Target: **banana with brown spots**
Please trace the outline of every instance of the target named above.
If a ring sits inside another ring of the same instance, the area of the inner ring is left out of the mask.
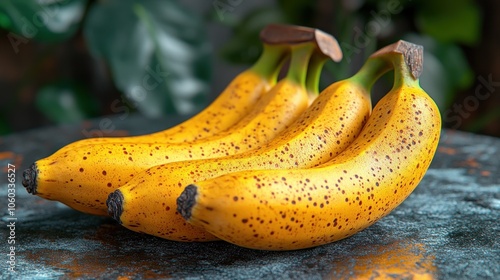
[[[272,139],[291,124],[309,105],[310,97],[305,86],[309,60],[314,52],[321,51],[329,55],[335,55],[334,47],[338,47],[336,40],[331,36],[321,33],[319,37],[315,36],[313,40],[289,46],[291,50],[291,60],[288,75],[260,99],[252,111],[230,129],[213,136],[188,143],[154,143],[135,142],[90,144],[63,151],[35,162],[30,169],[25,171],[23,183],[28,192],[50,200],[56,200],[82,212],[99,215],[107,215],[106,199],[110,193],[133,178],[138,173],[156,165],[183,160],[221,157],[258,148]],[[316,40],[321,37],[324,41]]]
[[[384,73],[390,70],[389,65],[376,58],[368,60],[358,73],[349,78],[335,83],[324,89],[305,112],[292,124],[275,138],[258,149],[220,158],[174,162],[153,167],[135,176],[135,178],[113,192],[108,198],[107,203],[110,215],[128,229],[172,240],[193,241],[210,240],[214,237],[202,229],[191,226],[175,211],[177,198],[187,184],[238,171],[257,169],[273,169],[313,167],[323,163],[336,156],[355,140],[369,117],[372,107],[370,97],[370,89],[377,79]],[[311,91],[317,90],[320,71],[310,72],[307,77]],[[314,64],[324,64],[324,55],[315,55],[311,61],[310,69],[322,69]]]
[[[367,123],[355,141],[342,153],[328,162],[315,168],[245,171],[224,175],[187,186],[178,199],[178,211],[190,224],[199,227],[224,240],[244,247],[267,250],[290,250],[318,246],[348,237],[366,228],[388,214],[408,197],[421,180],[433,159],[440,136],[441,120],[439,111],[431,97],[420,88],[418,80],[422,64],[422,47],[404,41],[400,41],[377,52],[371,56],[394,63],[394,88],[377,103]]]
[[[90,144],[111,143],[182,143],[196,141],[216,134],[230,128],[250,112],[261,97],[267,93],[277,82],[277,77],[283,63],[288,56],[289,50],[286,41],[306,33],[312,33],[311,29],[286,25],[280,26],[268,25],[261,32],[260,38],[263,43],[263,51],[260,57],[253,66],[237,75],[217,97],[217,98],[202,111],[185,121],[167,129],[149,134],[124,137],[99,137],[83,139],[69,144],[56,151],[61,152]],[[289,37],[272,41],[269,37],[279,30],[288,31]],[[339,60],[340,56],[334,59]]]

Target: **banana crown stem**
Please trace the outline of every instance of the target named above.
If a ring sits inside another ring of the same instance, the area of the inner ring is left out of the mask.
[[[423,46],[414,44],[400,39],[398,42],[387,46],[379,50],[370,56],[370,58],[376,58],[378,57],[387,61],[392,64],[394,71],[394,88],[403,86],[410,87],[419,87],[419,78],[422,72],[423,64]]]
[[[286,75],[286,79],[297,84],[302,86],[305,88],[306,83],[306,79],[309,66],[309,62],[312,56],[313,52],[317,49],[317,45],[313,43],[306,43],[295,45],[291,47],[291,58],[290,65],[288,71]]]
[[[250,69],[254,72],[260,75],[266,79],[273,84],[275,83],[279,74],[283,64],[286,58],[289,53],[289,47],[282,45],[272,45],[264,44],[263,51],[259,58],[255,63]]]

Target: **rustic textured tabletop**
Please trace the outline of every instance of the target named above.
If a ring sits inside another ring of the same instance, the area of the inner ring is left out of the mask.
[[[159,130],[182,120],[176,117],[153,121],[130,115],[125,118],[115,117],[85,122],[80,125],[43,128],[0,138],[0,196],[2,201],[1,246],[2,279],[14,278],[33,279],[47,278],[116,279],[170,278],[243,279],[333,279],[391,277],[395,279],[416,279],[420,277],[427,279],[499,279],[500,269],[500,139],[453,131],[444,130],[434,161],[421,183],[406,201],[390,214],[369,228],[349,238],[316,248],[284,252],[260,251],[245,249],[223,242],[197,243],[178,243],[136,233],[123,228],[110,218],[82,214],[59,203],[42,199],[28,194],[21,184],[22,172],[35,160],[49,155],[67,143],[90,136],[140,134]],[[15,195],[9,205],[8,169],[15,169]]]

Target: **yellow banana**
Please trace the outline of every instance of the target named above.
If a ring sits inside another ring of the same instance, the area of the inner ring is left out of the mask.
[[[132,142],[118,143],[104,143],[82,146],[59,153],[37,161],[24,174],[23,184],[28,192],[50,200],[56,200],[82,212],[99,215],[107,215],[107,209],[105,202],[109,193],[133,178],[137,173],[155,165],[171,162],[190,159],[219,157],[242,152],[246,150],[255,149],[267,142],[284,129],[306,109],[309,103],[307,92],[304,86],[307,69],[307,64],[313,51],[317,50],[317,42],[310,42],[292,46],[291,65],[286,78],[282,80],[258,101],[254,109],[239,122],[227,130],[216,135],[188,143],[169,144],[165,143],[136,143]]]
[[[206,231],[186,224],[185,220],[176,212],[176,199],[188,183],[204,180],[224,174],[238,171],[256,169],[273,169],[313,167],[325,162],[342,152],[358,135],[368,118],[371,111],[370,89],[376,80],[390,68],[376,60],[370,60],[353,77],[335,83],[326,88],[303,114],[292,124],[275,138],[258,149],[219,158],[174,162],[153,167],[139,174],[135,178],[113,192],[108,198],[107,203],[110,215],[128,229],[172,240],[192,241],[213,240],[213,235],[207,235]],[[324,62],[324,55],[319,54],[312,57],[307,84],[311,92],[317,91],[321,66]]]
[[[145,135],[122,137],[98,137],[79,140],[65,146],[57,151],[61,152],[88,144],[109,143],[137,143],[141,142],[150,143],[181,143],[190,142],[209,137],[226,130],[235,124],[251,111],[260,98],[276,84],[278,75],[289,50],[286,45],[310,42],[323,37],[318,35],[321,31],[305,27],[289,25],[270,24],[261,31],[260,38],[263,43],[263,52],[255,64],[250,68],[236,76],[216,99],[202,111],[185,121],[168,129]],[[329,51],[332,47],[331,58],[335,61],[340,61],[342,53],[339,46],[335,44],[329,47],[324,47],[324,51]]]
[[[435,153],[440,136],[441,124],[440,114],[433,100],[419,86],[418,79],[421,69],[423,47],[400,41],[377,52],[372,57],[393,63],[395,76],[393,89],[377,103],[368,121],[358,137],[346,150],[326,163],[314,168],[273,170],[257,170],[232,173],[187,186],[178,199],[178,212],[192,225],[201,227],[219,238],[243,247],[267,250],[290,250],[317,246],[348,237],[364,229],[389,213],[407,198],[422,179]]]
[[[277,76],[280,70],[288,49],[282,45],[276,45],[264,44],[264,50],[260,57],[252,67],[237,75],[219,95],[216,99],[203,110],[187,120],[165,130],[143,135],[122,137],[99,137],[83,139],[69,144],[61,148],[58,152],[63,152],[78,147],[91,144],[110,143],[128,143],[132,142],[137,143],[141,142],[150,143],[175,143],[190,142],[209,137],[227,129],[235,124],[250,112],[259,99],[275,85],[277,81]]]

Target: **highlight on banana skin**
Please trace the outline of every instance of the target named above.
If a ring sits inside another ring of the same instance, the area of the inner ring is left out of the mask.
[[[43,199],[57,201],[85,214],[109,216],[129,230],[179,242],[203,242],[221,240],[243,247],[259,250],[294,250],[319,246],[347,238],[369,227],[398,207],[416,188],[427,171],[436,151],[441,131],[441,117],[434,100],[418,85],[423,63],[423,46],[401,40],[375,51],[350,77],[336,81],[320,90],[319,83],[325,63],[339,63],[342,59],[342,51],[335,37],[317,29],[295,25],[271,24],[261,30],[259,37],[264,50],[254,64],[234,77],[211,104],[190,119],[160,131],[139,136],[87,138],[68,144],[49,156],[36,160],[23,174],[23,184],[28,192]],[[371,103],[372,86],[387,72],[393,72],[393,87],[375,104]]]

